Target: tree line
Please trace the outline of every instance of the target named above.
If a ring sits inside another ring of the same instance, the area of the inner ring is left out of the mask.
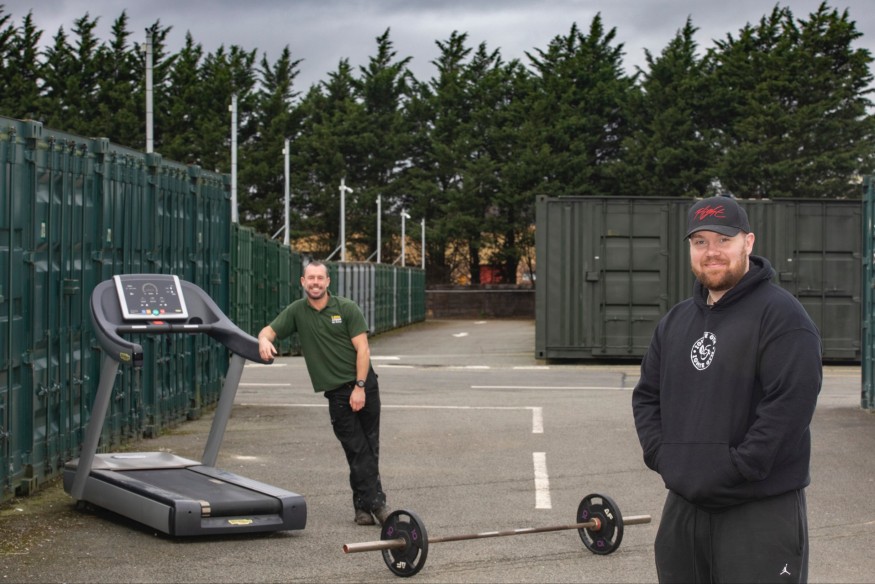
[[[484,43],[471,47],[467,34],[456,31],[436,44],[439,50],[431,79],[419,80],[407,69],[411,58],[397,55],[387,28],[365,66],[354,68],[343,58],[325,80],[303,90],[296,85],[299,63],[287,46],[275,61],[234,44],[207,53],[188,33],[180,51],[168,52],[166,38],[172,27],[157,21],[149,28],[153,47],[154,150],[169,159],[224,173],[231,172],[229,103],[235,94],[238,106],[238,205],[240,222],[270,236],[284,226],[284,142],[290,140],[291,238],[294,246],[323,259],[339,245],[340,179],[355,190],[346,199],[347,260],[373,258],[377,243],[377,197],[382,209],[381,255],[385,262],[398,258],[401,210],[413,217],[406,235],[419,242],[419,219],[425,219],[428,284],[446,284],[459,272],[480,283],[480,265],[492,265],[504,282],[515,282],[519,268],[534,261],[535,196],[703,196],[726,191],[743,198],[860,198],[860,176],[874,172],[875,119],[871,113],[872,55],[854,44],[862,36],[847,10],[840,12],[824,3],[802,19],[778,4],[760,19],[700,50],[693,21],[688,18],[659,54],[645,52],[645,66],[627,74],[623,66],[624,48],[598,14],[584,30],[576,24],[521,59],[506,60]],[[145,54],[131,38],[125,11],[113,21],[109,41],[96,38],[97,17],[86,15],[74,21],[69,34],[61,27],[46,45],[30,12],[18,24],[0,7],[0,116],[39,120],[48,127],[145,150]]]

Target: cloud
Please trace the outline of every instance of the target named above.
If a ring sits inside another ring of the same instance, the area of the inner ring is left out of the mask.
[[[297,85],[302,90],[326,78],[344,58],[354,67],[363,66],[376,51],[376,38],[388,29],[399,59],[413,57],[410,66],[417,78],[425,81],[436,73],[432,63],[440,54],[435,42],[448,39],[453,32],[468,33],[468,44],[472,49],[484,42],[489,50],[499,49],[505,61],[517,58],[527,62],[524,53],[546,48],[554,37],[567,35],[574,22],[585,32],[596,14],[600,13],[606,30],[616,29],[616,42],[624,45],[626,71],[645,66],[644,49],[658,55],[690,17],[699,31],[696,37],[701,53],[713,45],[713,39],[722,39],[771,12],[775,4],[758,0],[707,2],[696,0],[477,0],[272,0],[189,2],[181,0],[153,0],[125,5],[113,0],[1,0],[17,24],[31,10],[37,27],[44,31],[43,44],[48,44],[61,25],[69,33],[75,20],[87,14],[100,19],[96,33],[101,40],[109,41],[111,24],[126,9],[133,42],[144,42],[146,28],[159,19],[162,25],[174,27],[168,38],[169,50],[177,50],[184,45],[186,31],[208,52],[233,45],[265,55],[270,63],[288,46],[294,59],[302,59]],[[875,14],[871,0],[843,0],[830,5],[840,11],[847,8],[864,36],[857,44],[875,53]],[[819,6],[821,0],[794,0],[788,3],[796,18],[805,18]]]

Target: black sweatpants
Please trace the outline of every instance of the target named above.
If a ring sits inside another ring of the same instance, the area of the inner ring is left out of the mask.
[[[666,500],[655,542],[655,553],[658,578],[661,583],[712,583],[716,584],[772,582],[781,583],[805,583],[808,576],[808,542],[807,513],[804,489],[761,500],[747,503],[716,512],[703,510],[670,491]]]
[[[379,470],[379,441],[381,404],[378,384],[375,373],[371,370],[366,381],[366,391],[365,405],[359,412],[353,412],[348,401],[355,385],[351,383],[325,393],[325,397],[329,400],[329,413],[334,433],[342,445],[349,467],[349,480],[353,495],[353,504],[355,508],[370,512],[380,508],[386,504],[386,496],[382,488]]]

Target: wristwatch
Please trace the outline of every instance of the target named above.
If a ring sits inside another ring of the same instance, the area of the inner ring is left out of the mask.
[[[365,384],[366,385],[364,380],[357,380],[355,383],[356,386],[361,388],[365,388]]]

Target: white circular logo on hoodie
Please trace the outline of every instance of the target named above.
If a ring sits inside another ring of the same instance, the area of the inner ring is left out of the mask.
[[[703,370],[709,367],[714,357],[716,350],[716,344],[717,340],[715,335],[709,332],[705,332],[702,337],[697,340],[692,347],[690,356],[693,366],[698,370]]]

